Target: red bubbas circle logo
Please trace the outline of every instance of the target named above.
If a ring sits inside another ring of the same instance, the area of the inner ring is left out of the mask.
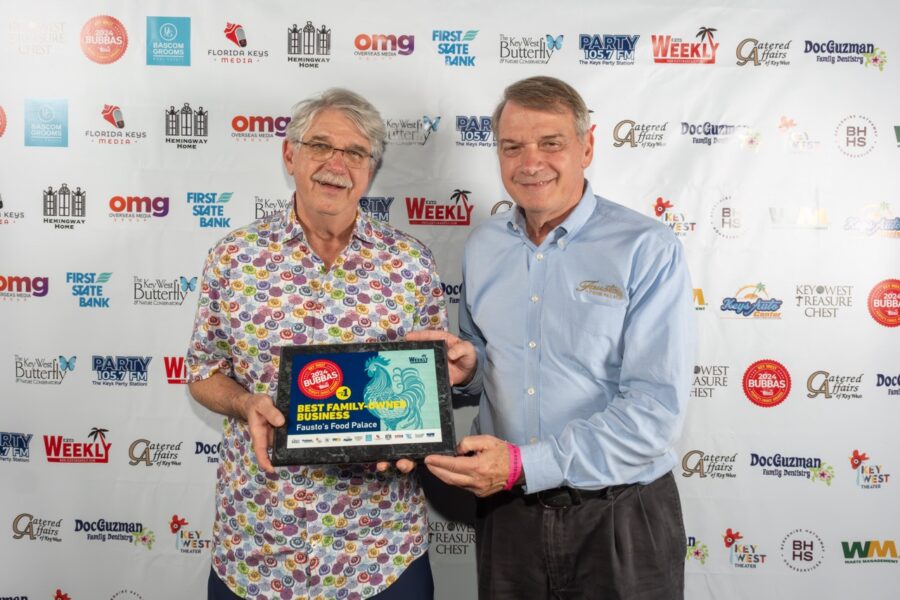
[[[305,396],[316,400],[331,397],[343,383],[343,372],[337,364],[329,360],[314,360],[303,367],[298,377],[297,383],[300,390]]]
[[[900,280],[896,279],[887,279],[875,285],[868,297],[868,307],[870,314],[875,321],[886,327],[897,327],[900,323]]]
[[[115,18],[107,15],[101,15],[92,18],[86,22],[81,31],[80,40],[82,50],[89,59],[100,64],[109,64],[118,60],[125,52],[128,46],[128,38],[126,30],[122,23]]]
[[[743,390],[748,399],[755,404],[762,407],[773,407],[781,403],[788,397],[791,387],[791,380],[789,372],[783,365],[776,361],[768,359],[764,359],[755,362],[748,367],[743,376]]]

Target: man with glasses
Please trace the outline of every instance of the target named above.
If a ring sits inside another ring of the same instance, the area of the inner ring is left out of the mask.
[[[274,469],[268,454],[274,429],[285,421],[274,405],[281,345],[392,341],[402,339],[409,330],[446,328],[446,311],[432,253],[417,240],[358,211],[358,201],[368,188],[384,151],[386,132],[379,113],[362,96],[334,88],[296,105],[282,150],[284,165],[296,184],[292,208],[232,232],[212,248],[205,266],[199,304],[187,359],[191,395],[203,406],[226,417],[218,471],[212,565],[207,596],[211,599],[374,598],[381,600],[416,600],[433,597],[433,585],[427,553],[426,505],[415,474],[376,470],[376,464],[303,466]]]

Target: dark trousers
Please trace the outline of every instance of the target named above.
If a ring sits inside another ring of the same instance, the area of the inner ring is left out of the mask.
[[[432,600],[434,595],[434,587],[429,558],[427,553],[411,563],[395,582],[384,591],[372,597],[371,600]],[[208,600],[241,600],[241,596],[235,595],[211,568],[208,583]]]
[[[674,600],[683,598],[686,541],[679,495],[672,474],[668,474],[647,485],[615,486],[599,496],[585,498],[578,504],[563,508],[545,508],[536,496],[502,492],[479,501],[476,528],[479,600],[576,600]]]

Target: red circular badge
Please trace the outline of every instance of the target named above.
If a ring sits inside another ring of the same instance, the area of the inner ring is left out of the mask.
[[[0,137],[2,137],[6,130],[7,122],[6,114],[2,106],[0,106]]]
[[[332,396],[343,383],[343,372],[337,364],[328,360],[314,360],[303,367],[298,377],[297,383],[301,392],[308,397],[314,399],[323,399]]]
[[[748,367],[743,376],[743,390],[748,399],[756,405],[764,407],[773,407],[784,401],[790,393],[791,385],[791,379],[788,371],[783,365],[776,361],[768,359],[764,359],[755,362]]]
[[[128,38],[126,30],[122,23],[115,18],[107,15],[100,15],[92,18],[83,26],[80,36],[81,49],[89,59],[100,64],[107,64],[117,61],[126,51],[128,44]]]
[[[880,324],[887,327],[895,327],[900,325],[900,280],[896,279],[887,279],[875,285],[868,297],[868,308],[872,318]]]

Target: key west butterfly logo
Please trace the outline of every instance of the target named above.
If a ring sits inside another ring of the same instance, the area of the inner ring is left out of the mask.
[[[561,34],[555,38],[551,35],[547,33],[546,38],[547,47],[551,52],[555,50],[561,50],[564,37],[565,35]]]
[[[564,39],[564,34],[553,35],[548,33],[537,37],[500,35],[500,64],[517,64],[540,65],[548,63],[556,51],[562,50]]]
[[[62,383],[68,374],[75,371],[77,357],[60,355],[56,358],[32,357],[26,357],[15,355],[15,383],[46,385],[58,385]]]
[[[168,279],[160,278],[149,278],[134,276],[133,281],[133,304],[138,305],[167,306],[181,306],[189,294],[197,291],[198,277],[188,277],[181,275],[177,278]]]
[[[420,118],[387,118],[384,122],[387,133],[386,140],[388,144],[403,145],[424,145],[433,133],[437,133],[441,119],[440,116],[431,117],[424,115]]]

